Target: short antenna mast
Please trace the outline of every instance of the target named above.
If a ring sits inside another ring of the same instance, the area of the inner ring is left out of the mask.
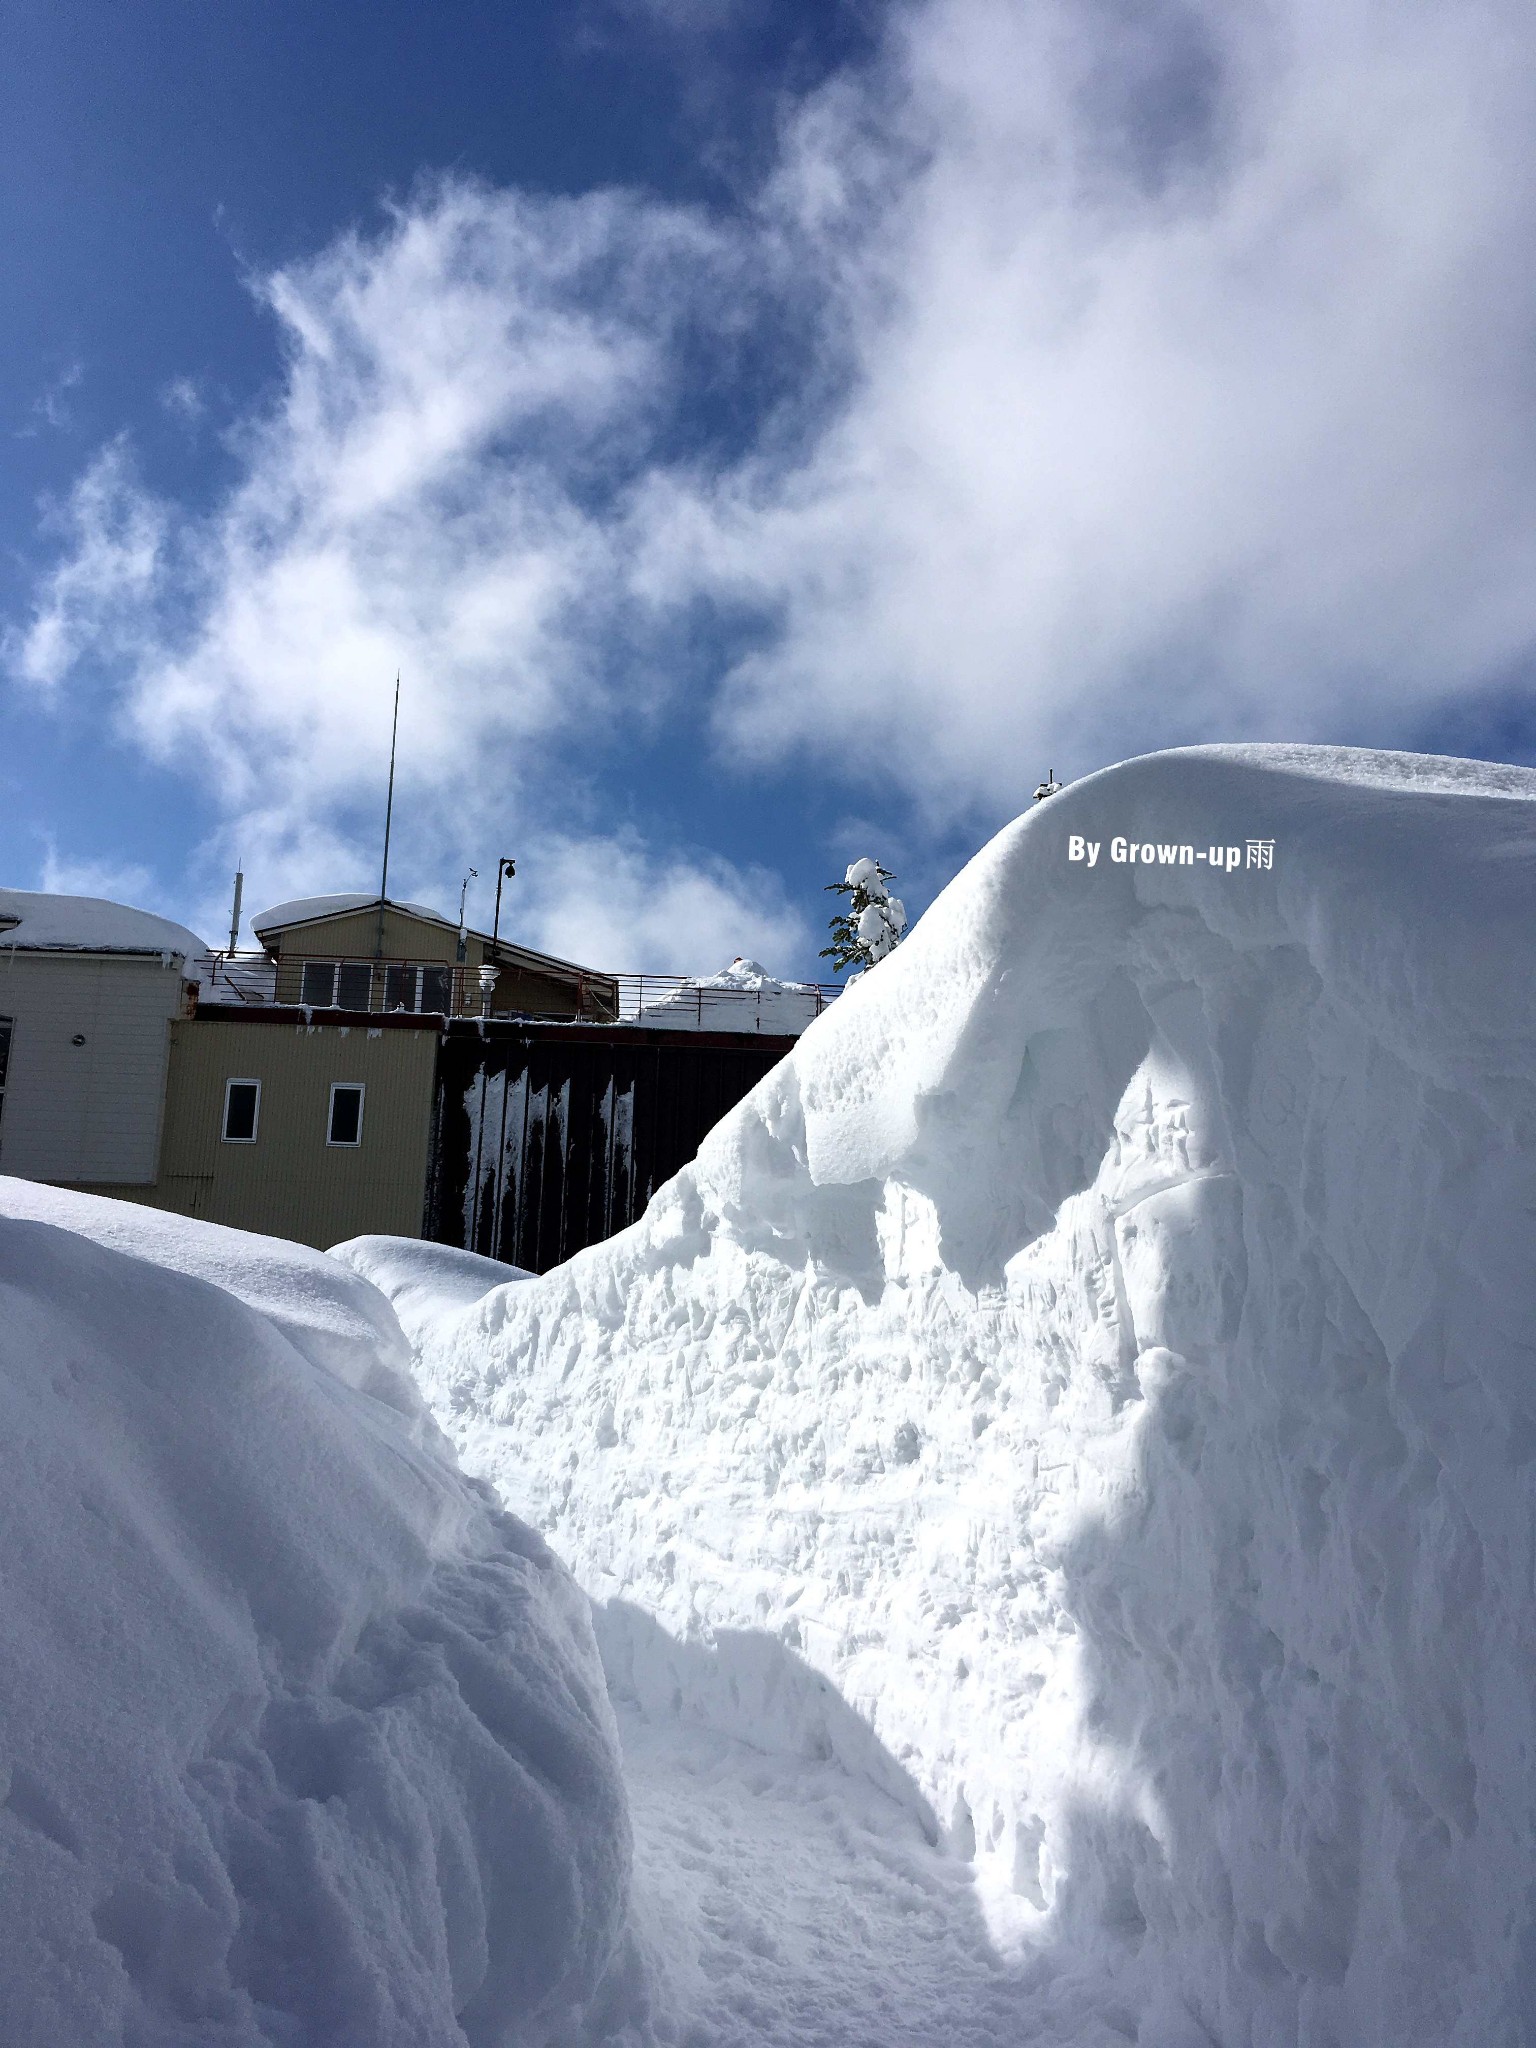
[[[231,955],[237,950],[241,911],[243,888],[243,861],[237,861],[237,868],[234,878],[233,896],[229,942],[229,951]]]

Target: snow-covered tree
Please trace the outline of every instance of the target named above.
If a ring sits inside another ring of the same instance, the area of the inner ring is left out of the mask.
[[[830,920],[833,943],[820,956],[832,959],[835,972],[851,966],[862,972],[890,954],[906,932],[906,914],[901,900],[890,893],[888,885],[895,877],[876,860],[866,857],[850,865],[842,882],[827,885],[829,890],[848,897],[848,904]]]

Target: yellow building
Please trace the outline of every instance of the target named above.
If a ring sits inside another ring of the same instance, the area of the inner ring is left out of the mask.
[[[327,1246],[361,1233],[420,1234],[431,1158],[439,1043],[450,1017],[602,1023],[619,1013],[614,978],[456,925],[425,907],[365,896],[331,896],[282,905],[253,919],[260,953],[210,955],[193,934],[127,907],[0,890],[0,1171],[142,1202],[196,1218]]]
[[[618,1016],[618,987],[613,977],[455,924],[424,906],[359,895],[333,895],[288,902],[258,915],[251,923],[271,975],[270,1001],[346,1011],[531,1017],[595,1021]]]
[[[440,1018],[418,1016],[344,1016],[322,1021],[294,1009],[217,1005],[172,1026],[167,1099],[158,1178],[137,1197],[178,1213],[326,1247],[360,1233],[420,1234],[428,1169]]]
[[[359,1234],[419,1235],[424,1223],[439,1042],[448,1018],[508,1016],[594,1022],[617,1016],[618,989],[613,977],[455,925],[427,907],[369,896],[335,895],[284,903],[252,919],[261,954],[211,958],[195,1016],[172,1031],[164,1139],[157,1182],[142,1198],[184,1214],[326,1246]]]

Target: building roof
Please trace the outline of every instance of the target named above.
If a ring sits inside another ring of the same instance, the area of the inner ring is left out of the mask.
[[[253,931],[258,935],[378,906],[381,898],[375,893],[334,893],[286,901],[256,915],[250,920]],[[447,925],[451,922],[430,907],[388,898],[387,908]]]
[[[278,932],[380,907],[378,894],[342,893],[295,899],[255,915],[251,921],[252,929],[264,946]],[[501,962],[559,976],[577,977],[590,982],[610,982],[613,977],[570,961],[519,945],[503,937],[496,938],[470,927],[468,932]],[[384,899],[385,909],[423,920],[456,933],[459,925],[430,907],[397,899]]]
[[[176,956],[187,966],[208,950],[204,941],[183,926],[152,913],[98,898],[0,888],[0,949]]]

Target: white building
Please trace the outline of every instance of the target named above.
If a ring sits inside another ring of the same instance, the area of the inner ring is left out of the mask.
[[[0,1173],[54,1182],[132,1186],[153,1184],[157,1178],[172,1020],[190,1010],[197,960],[207,949],[189,930],[149,913],[96,899],[0,889]]]

